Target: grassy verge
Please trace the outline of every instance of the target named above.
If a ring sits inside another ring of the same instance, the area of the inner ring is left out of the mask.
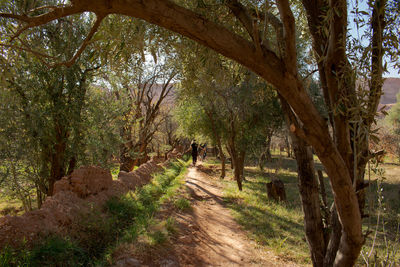
[[[120,221],[127,224],[122,226],[117,242],[108,247],[103,259],[103,261],[109,264],[113,263],[113,257],[121,248],[131,244],[139,245],[142,250],[147,249],[148,247],[161,245],[168,240],[168,237],[176,232],[174,219],[170,217],[159,219],[155,216],[159,213],[162,206],[168,202],[175,203],[181,199],[177,196],[178,189],[184,184],[184,178],[189,162],[179,161],[174,163],[162,174],[156,175],[150,184],[145,186],[133,194],[129,194],[123,198],[109,201],[107,209]]]
[[[242,192],[238,192],[236,183],[232,179],[228,164],[228,177],[224,180],[225,188],[225,199],[237,221],[248,231],[251,238],[257,241],[260,245],[272,250],[281,257],[302,264],[307,264],[311,263],[307,244],[305,238],[302,208],[298,189],[297,180],[296,164],[294,160],[286,157],[275,155],[273,163],[268,163],[263,173],[255,167],[246,167],[245,172],[246,181]],[[368,190],[368,200],[366,211],[370,216],[362,221],[364,233],[371,231],[357,264],[365,265],[367,260],[369,265],[384,266],[384,261],[386,260],[400,264],[400,229],[399,225],[400,217],[400,167],[392,164],[384,164],[380,166],[385,172],[380,175],[371,174],[372,183]],[[266,190],[266,183],[270,181],[270,173],[274,173],[278,169],[277,177],[284,182],[287,196],[287,203],[278,203],[268,200]],[[333,198],[328,180],[325,176],[325,185],[327,192],[328,203],[333,203]],[[207,162],[211,166],[219,163],[213,159]],[[316,169],[323,169],[322,165],[316,160]],[[365,179],[368,179],[368,171]]]
[[[225,185],[224,196],[229,208],[231,209],[235,218],[258,244],[269,250],[273,250],[280,258],[304,264],[310,263],[308,249],[307,245],[304,238],[303,217],[297,186],[297,182],[296,173],[287,169],[281,169],[277,177],[284,182],[288,200],[287,203],[276,203],[268,199],[266,192],[266,184],[271,179],[267,173],[261,172],[253,167],[246,167],[245,172],[246,181],[242,192],[238,191],[236,183],[229,177],[224,181]]]
[[[19,249],[4,248],[0,253],[0,266],[56,266],[97,266],[111,264],[111,256],[115,248],[122,243],[133,242],[143,235],[147,235],[153,244],[162,243],[168,236],[160,230],[149,231],[150,227],[156,224],[154,217],[162,204],[173,197],[178,188],[182,185],[186,168],[188,163],[182,161],[172,162],[163,173],[156,174],[150,183],[119,198],[110,199],[105,206],[103,212],[94,213],[89,216],[82,217],[80,221],[75,223],[79,226],[79,234],[67,237],[50,236],[29,248],[23,246]],[[164,222],[166,230],[173,231],[173,222],[170,218]]]

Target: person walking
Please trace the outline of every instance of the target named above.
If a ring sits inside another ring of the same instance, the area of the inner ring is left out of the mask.
[[[207,143],[204,143],[203,148],[203,153],[202,160],[204,161],[206,157],[207,153]]]
[[[193,166],[195,166],[197,161],[198,151],[198,146],[195,140],[193,140],[191,144],[192,152],[192,158]]]

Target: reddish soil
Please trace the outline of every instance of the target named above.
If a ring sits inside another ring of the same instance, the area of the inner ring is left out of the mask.
[[[235,222],[228,208],[226,208],[222,198],[222,189],[215,171],[200,165],[196,167],[190,167],[186,179],[186,187],[192,207],[192,211],[180,212],[169,203],[157,217],[162,220],[170,216],[175,218],[179,231],[178,235],[173,236],[168,244],[152,247],[143,248],[140,242],[135,244],[126,244],[120,247],[113,256],[114,267],[131,266],[139,266],[148,267],[158,266],[162,267],[197,266],[277,266],[298,266],[294,263],[285,261],[273,254],[260,247],[246,236],[246,232]]]
[[[183,225],[187,226],[186,230],[175,245],[180,248],[175,250],[182,252],[178,254],[180,264],[176,266],[296,266],[295,264],[282,261],[271,252],[266,252],[263,248],[258,248],[255,243],[247,238],[246,234],[234,220],[229,210],[225,206],[222,197],[222,189],[217,180],[214,179],[203,172],[204,166],[190,167],[186,179],[186,186],[191,196],[191,200],[193,209],[191,213],[182,214],[177,220]]]

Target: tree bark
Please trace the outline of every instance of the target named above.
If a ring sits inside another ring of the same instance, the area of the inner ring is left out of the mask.
[[[267,135],[266,140],[266,160],[267,162],[271,162],[272,161],[271,148],[271,144],[273,131],[269,131],[271,132]]]
[[[55,124],[56,141],[53,147],[53,152],[51,156],[50,163],[50,167],[49,188],[47,193],[49,197],[53,195],[54,183],[62,178],[65,174],[65,157],[67,137],[68,135],[63,125],[56,120]]]
[[[231,159],[230,162],[230,164],[232,171],[235,167],[234,162],[231,150],[230,151],[229,145],[226,145],[226,148]]]
[[[260,171],[263,171],[264,170],[264,166],[266,158],[266,153],[264,150],[260,155],[258,159],[258,163]]]
[[[226,159],[222,149],[222,146],[221,141],[218,137],[217,144],[221,161],[221,179],[224,179],[226,175],[226,162],[225,164]]]
[[[236,154],[233,159],[235,168],[234,169],[234,177],[237,183],[239,191],[242,191],[242,178],[241,173],[242,175],[240,164],[240,160],[238,156]]]
[[[313,266],[324,266],[323,262],[326,250],[323,221],[320,208],[319,191],[315,170],[313,156],[310,148],[303,140],[299,139],[296,135],[289,131],[297,164],[299,184],[299,188],[304,215],[304,224],[306,237],[310,250]],[[287,126],[290,130],[290,125],[296,123],[297,118],[286,101],[281,96],[280,98],[281,104]]]
[[[329,238],[324,259],[323,266],[326,267],[334,266],[335,261],[341,240],[342,232],[342,227],[338,217],[338,214],[335,206],[333,203],[331,210],[330,215],[331,213],[330,222],[330,228],[331,232]],[[341,265],[344,266],[353,266],[351,265]]]

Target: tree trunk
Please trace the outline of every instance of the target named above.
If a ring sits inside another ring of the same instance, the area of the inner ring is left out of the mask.
[[[242,174],[240,166],[239,157],[236,155],[234,155],[232,159],[233,162],[234,160],[234,167],[235,165],[234,172],[234,177],[237,183],[239,191],[242,191],[242,183],[241,174]]]
[[[218,148],[221,161],[221,176],[219,176],[223,179],[225,178],[226,174],[226,170],[225,163],[226,159],[222,149],[222,146],[221,141],[218,137],[217,142],[217,144]]]
[[[216,129],[216,124],[211,111],[206,111],[206,114],[210,121],[212,126],[213,135],[218,147],[219,153],[221,160],[221,178],[223,179],[225,176],[225,156],[222,149],[221,138]]]
[[[310,248],[312,262],[314,266],[323,266],[323,261],[326,250],[326,247],[322,217],[320,207],[318,182],[316,177],[313,158],[310,147],[306,145],[304,141],[292,136],[292,143],[298,167],[299,189],[301,197],[304,214],[304,221],[306,237]]]
[[[270,134],[267,135],[266,142],[266,161],[268,162],[272,162],[271,148],[271,144],[273,131],[271,131]]]
[[[238,166],[240,173],[240,177],[241,181],[246,181],[244,174],[244,168],[245,156],[245,152],[243,151],[239,151],[239,160],[238,158],[239,164],[239,168]]]
[[[121,159],[120,171],[131,172],[133,169],[135,165],[134,166],[135,161],[132,157],[128,156],[122,156]]]
[[[50,169],[49,188],[47,193],[49,197],[53,195],[54,183],[62,178],[65,174],[65,157],[67,137],[69,135],[65,131],[64,126],[61,124],[56,122],[55,130],[56,134],[56,142],[53,147],[53,152],[51,156],[50,163],[51,161]]]
[[[232,140],[230,140],[229,145],[229,150],[232,158],[231,162],[233,162],[234,170],[234,179],[236,180],[238,187],[239,191],[242,191],[242,186],[243,166],[243,162],[241,153],[237,151]]]
[[[36,183],[36,193],[37,199],[36,197],[37,205],[38,209],[40,209],[42,205],[43,201],[43,193],[40,189],[38,185]]]
[[[266,158],[266,153],[265,151],[261,153],[259,157],[258,162],[259,168],[261,172],[264,170],[264,166]]]
[[[226,148],[231,159],[230,161],[231,169],[233,170],[235,167],[234,163],[235,165],[235,163],[233,159],[232,153],[228,145],[227,144]]]
[[[137,157],[134,161],[132,168],[132,171],[135,166],[139,166],[139,165],[144,162],[142,161],[146,159],[147,155],[146,151],[147,147],[148,144],[145,142],[143,142],[140,147],[139,150],[139,157]]]
[[[330,222],[330,229],[331,231],[324,258],[323,266],[325,267],[329,267],[333,266],[335,261],[341,240],[342,232],[342,227],[340,223],[335,205],[333,204],[331,208],[331,210],[330,215],[331,213]],[[344,266],[352,266],[350,265],[341,265]]]
[[[67,175],[70,175],[72,173],[76,166],[77,160],[76,161],[76,156],[72,156],[69,162],[68,167]]]
[[[295,156],[297,163],[299,184],[299,188],[304,214],[304,222],[306,237],[310,250],[313,266],[323,266],[324,255],[326,251],[326,247],[322,217],[320,208],[319,191],[314,165],[313,156],[310,148],[303,140],[299,139],[296,135],[289,131]],[[281,104],[287,126],[290,127],[297,119],[287,102],[281,97],[280,98]]]

